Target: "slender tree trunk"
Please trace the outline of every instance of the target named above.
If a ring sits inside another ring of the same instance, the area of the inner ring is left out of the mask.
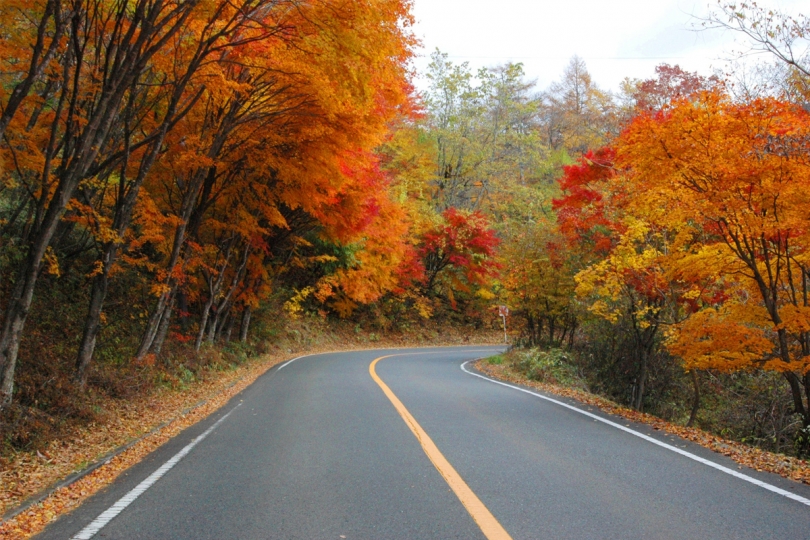
[[[152,347],[152,351],[156,358],[160,356],[163,344],[164,344],[169,330],[175,302],[175,295],[172,295],[168,305],[165,309],[161,321],[155,340]]]
[[[0,383],[0,409],[11,401],[13,393],[14,379],[20,342],[27,317],[32,301],[45,252],[55,231],[67,201],[64,200],[64,204],[58,209],[56,204],[52,205],[46,214],[44,223],[28,250],[28,254],[17,274],[17,282],[8,301],[3,322],[2,333],[0,333],[0,372],[2,376]],[[61,195],[64,198],[64,190]]]
[[[2,108],[2,114],[0,114],[0,140],[2,140],[5,131],[22,103],[28,95],[35,82],[40,79],[45,69],[58,50],[60,41],[69,21],[72,17],[72,13],[62,13],[62,5],[60,0],[47,0],[42,17],[38,23],[37,38],[32,48],[32,54],[25,77],[13,88],[8,100]],[[47,28],[51,19],[53,19],[54,33],[46,49],[45,43]]]
[[[214,341],[218,342],[222,340],[223,335],[227,330],[229,326],[232,326],[231,305],[228,303],[220,309],[214,337]]]
[[[572,350],[574,346],[575,333],[577,329],[578,325],[577,326],[577,322],[574,318],[572,325],[571,331],[569,337],[569,342],[568,347]]]
[[[564,325],[563,328],[559,341],[560,346],[562,347],[564,343],[569,329],[567,325]]]
[[[90,303],[88,313],[86,318],[81,342],[75,366],[75,380],[83,390],[87,379],[87,369],[93,356],[97,337],[100,327],[101,316],[105,299],[108,289],[108,277],[110,265],[110,250],[105,250],[101,273],[93,278]]]
[[[230,343],[233,329],[235,325],[235,318],[232,312],[229,312],[225,326],[225,329],[223,333],[223,341],[226,343]]]
[[[168,111],[161,124],[157,138],[141,161],[137,175],[128,187],[126,180],[126,170],[129,159],[129,142],[127,138],[127,149],[120,174],[119,201],[114,218],[114,228],[117,240],[123,238],[129,228],[141,185],[154,164],[167,134],[170,123],[174,120],[180,93],[176,90]],[[118,242],[115,240],[103,246],[102,265],[102,273],[94,278],[90,304],[76,365],[76,378],[82,389],[86,385],[86,369],[92,359],[96,342],[96,337],[100,329],[100,317],[108,288],[110,270],[117,257],[120,247]],[[139,359],[143,359],[143,355],[136,355]]]
[[[685,427],[692,427],[696,419],[700,404],[700,394],[699,379],[698,374],[696,369],[693,369],[690,371],[692,380],[694,392],[693,401],[690,416],[688,421]]]
[[[250,306],[245,306],[242,315],[240,329],[240,342],[245,343],[247,342],[248,338],[249,327],[251,319],[251,310]]]
[[[149,352],[152,347],[156,336],[169,299],[171,295],[171,291],[161,293],[159,297],[155,308],[150,315],[139,346],[135,356],[137,361],[141,361]]]
[[[536,320],[535,338],[534,345],[537,346],[541,345],[542,338],[544,325],[544,318],[539,316]]]
[[[535,328],[534,319],[531,315],[527,315],[527,327],[529,338],[529,344],[534,347],[535,341]]]
[[[176,228],[173,242],[172,251],[167,264],[170,276],[167,281],[167,285],[173,293],[177,286],[177,281],[173,276],[175,268],[179,262],[185,246],[189,225],[198,207],[198,198],[206,183],[210,186],[216,178],[216,167],[209,166],[197,169],[188,183],[188,189],[183,198],[179,215],[179,223]],[[243,104],[239,100],[235,100],[217,129],[217,133],[206,154],[210,159],[216,159],[224,146],[230,133],[235,127],[235,120]],[[155,309],[148,321],[141,344],[135,357],[140,359],[147,354],[151,347],[157,332],[157,327],[166,304],[162,295]]]
[[[807,409],[804,404],[802,393],[802,384],[799,376],[794,373],[786,370],[783,375],[786,379],[791,389],[795,412],[800,415],[805,419],[808,419]]]
[[[644,394],[648,368],[648,357],[647,352],[645,349],[642,353],[640,374],[639,375],[638,389],[634,405],[634,409],[641,412],[643,403],[643,398]]]
[[[208,324],[210,313],[214,300],[213,295],[211,295],[205,305],[204,305],[197,336],[195,343],[195,351],[199,351],[200,348],[205,335],[205,332]]]
[[[209,344],[213,344],[215,341],[218,327],[220,323],[220,314],[219,310],[215,306],[212,311],[213,311],[213,316],[209,317],[208,330],[207,340]]]
[[[190,323],[188,309],[189,309],[188,302],[188,296],[183,289],[177,291],[176,295],[179,319],[179,323],[183,332],[187,331]]]

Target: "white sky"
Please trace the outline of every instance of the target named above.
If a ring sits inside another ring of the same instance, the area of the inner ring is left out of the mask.
[[[473,69],[513,61],[522,63],[529,79],[535,79],[540,90],[559,78],[570,59],[575,54],[583,58],[595,82],[604,89],[617,90],[624,77],[644,79],[654,77],[654,66],[662,63],[677,64],[684,69],[710,75],[713,69],[727,70],[727,60],[734,58],[734,51],[746,50],[745,43],[737,33],[714,30],[697,31],[701,23],[696,18],[707,14],[715,1],[669,0],[414,0],[415,32],[424,44],[414,65],[423,72],[429,62],[427,58],[437,47],[448,54],[454,62],[468,61]],[[759,6],[776,7],[789,14],[807,13],[808,0],[759,0]],[[424,87],[424,81],[417,80],[417,87]]]

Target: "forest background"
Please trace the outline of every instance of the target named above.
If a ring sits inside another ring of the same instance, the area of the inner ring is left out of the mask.
[[[779,452],[803,456],[810,452],[810,106],[810,21],[750,5],[720,4],[706,24],[737,30],[773,59],[740,76],[701,75],[663,64],[649,80],[626,80],[619,93],[600,89],[577,56],[550,88],[537,89],[517,63],[473,71],[437,50],[432,56],[424,92],[415,91],[410,63],[416,46],[408,0],[116,0],[2,0],[0,49],[0,426],[3,454],[34,452],[46,442],[98,421],[108,400],[124,401],[161,387],[179,388],[243,361],[299,330],[418,336],[451,326],[468,332],[499,327],[497,305],[509,305],[510,340],[528,350],[511,360],[526,376],[582,386],[628,406]]]

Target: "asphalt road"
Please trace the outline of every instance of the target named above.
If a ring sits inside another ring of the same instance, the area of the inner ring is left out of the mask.
[[[689,458],[696,456],[810,500],[810,487],[742,467],[724,457],[674,437],[594,411],[596,415],[690,454],[686,456],[563,406],[464,372],[459,368],[465,361],[495,352],[497,348],[468,348],[370,351],[309,356],[270,371],[211,418],[183,432],[75,512],[56,521],[38,539],[64,539],[87,536],[88,527],[123,499],[131,502],[96,533],[95,539],[415,539],[486,539],[478,523],[431,461],[417,438],[368,370],[376,357],[397,354],[377,362],[376,372],[484,506],[513,539],[810,539],[810,506]],[[157,471],[166,472],[133,500],[132,490]],[[588,412],[587,407],[561,400]]]

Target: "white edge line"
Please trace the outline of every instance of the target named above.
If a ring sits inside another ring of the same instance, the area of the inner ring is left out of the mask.
[[[111,521],[170,470],[198,444],[212,432],[241,405],[237,404],[233,409],[219,419],[204,432],[198,436],[139,484],[116,502],[77,534],[73,536],[70,540],[89,540]]]
[[[662,447],[688,458],[765,489],[806,505],[810,506],[810,499],[808,499],[736,471],[676,447],[660,441],[654,438],[563,402],[540,394],[469,371],[465,366],[472,360],[460,364],[462,371],[490,382],[514,389],[537,397],[579,413],[598,421]]]
[[[308,356],[316,356],[317,354],[313,355],[306,355],[297,357],[290,360],[280,365],[276,371],[279,371],[288,365],[296,361],[297,360],[304,358]]]

